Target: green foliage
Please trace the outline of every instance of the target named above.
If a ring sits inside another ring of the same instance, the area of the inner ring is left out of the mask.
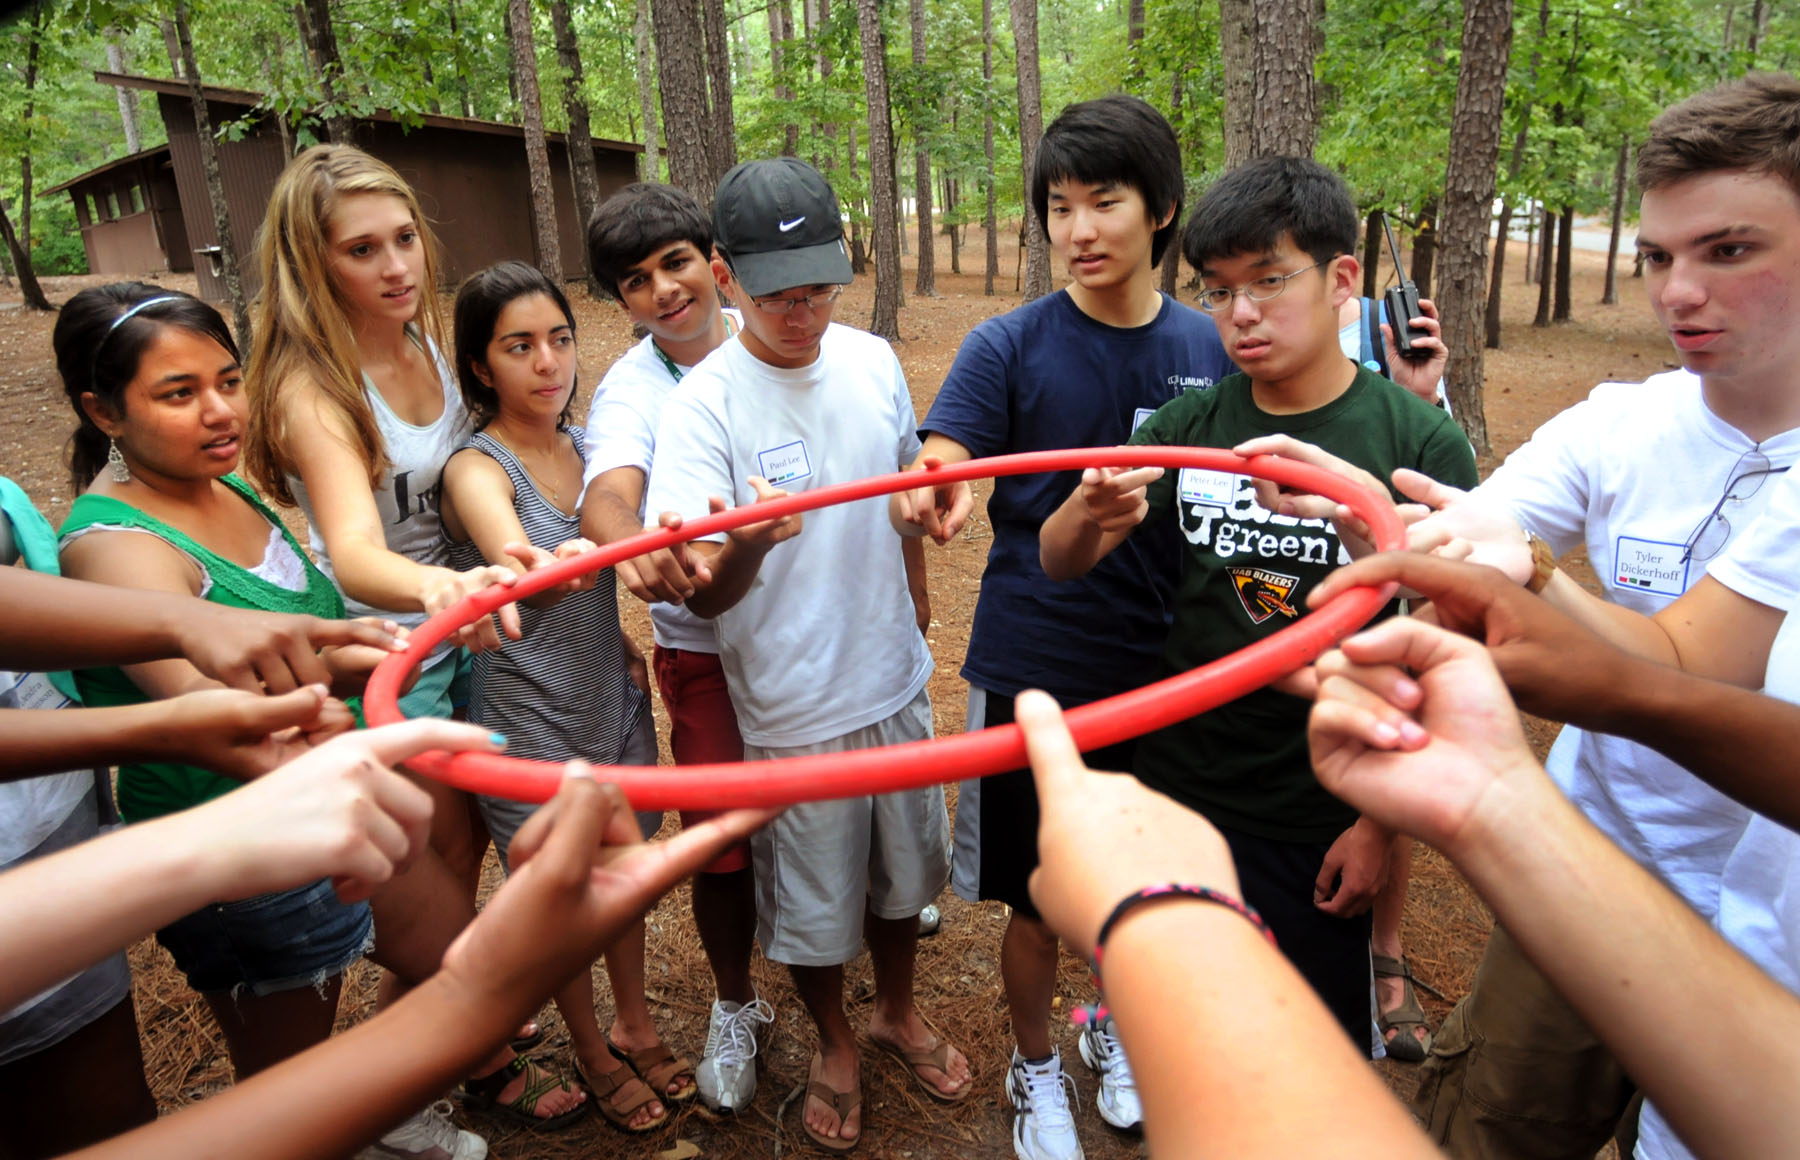
[[[36,273],[40,276],[88,273],[86,253],[72,203],[66,194],[35,201],[32,244],[32,262]]]

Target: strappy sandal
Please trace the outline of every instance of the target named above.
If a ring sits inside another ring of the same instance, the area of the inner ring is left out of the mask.
[[[806,1094],[807,1099],[818,1099],[838,1115],[840,1128],[861,1105],[860,1089],[844,1092],[835,1091],[818,1078],[823,1063],[821,1055],[815,1051],[810,1064]],[[814,1130],[806,1121],[804,1101],[801,1110],[801,1125],[806,1136],[817,1146],[833,1153],[847,1153],[856,1147],[862,1136],[861,1129],[856,1137],[850,1139],[828,1136]]]
[[[562,1114],[540,1117],[535,1111],[546,1096],[558,1091],[579,1091],[563,1077],[547,1070],[526,1057],[515,1057],[512,1061],[489,1075],[465,1080],[462,1087],[464,1103],[473,1110],[492,1111],[542,1131],[557,1131],[573,1126],[586,1112],[586,1100]],[[504,1102],[499,1095],[513,1079],[522,1075],[525,1079],[523,1090],[516,1098]]]
[[[659,1116],[640,1125],[631,1123],[635,1112],[651,1102],[658,1102],[661,1098],[627,1065],[622,1065],[603,1075],[597,1081],[578,1063],[576,1069],[594,1096],[595,1108],[607,1122],[617,1129],[632,1134],[650,1132],[666,1123],[670,1114],[667,1102],[663,1100],[663,1111]],[[633,1081],[640,1085],[640,1095],[636,1098],[621,1097],[620,1092]]]
[[[623,1061],[636,1076],[644,1081],[661,1101],[678,1103],[692,1099],[697,1092],[694,1064],[689,1059],[676,1057],[666,1044],[660,1042],[649,1047],[629,1052],[615,1045],[609,1038],[607,1042],[608,1051],[617,1059]],[[667,1092],[671,1083],[679,1083],[676,1093]]]
[[[1429,1052],[1432,1040],[1426,1016],[1413,986],[1413,975],[1409,965],[1403,960],[1379,954],[1372,954],[1373,971],[1377,977],[1399,978],[1403,980],[1403,997],[1400,1005],[1388,1011],[1378,1011],[1377,1024],[1384,1038],[1385,1050],[1390,1057],[1403,1062],[1422,1062]],[[1413,1033],[1417,1028],[1426,1028],[1423,1041]],[[1387,1033],[1391,1030],[1395,1032],[1390,1038]]]

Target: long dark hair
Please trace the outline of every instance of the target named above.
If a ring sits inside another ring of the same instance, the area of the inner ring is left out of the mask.
[[[517,260],[498,263],[471,275],[458,289],[453,312],[455,363],[460,392],[478,430],[487,425],[499,412],[498,392],[482,382],[473,369],[478,362],[485,366],[488,346],[492,339],[501,313],[514,300],[535,295],[546,295],[558,306],[574,336],[576,324],[565,294],[551,279],[535,266]],[[558,420],[558,429],[567,428],[575,396],[573,389]]]
[[[232,334],[217,310],[190,294],[142,282],[121,282],[85,289],[74,296],[61,309],[51,337],[63,388],[78,420],[68,451],[72,487],[80,493],[93,481],[108,458],[109,439],[87,414],[81,399],[89,392],[108,409],[123,414],[123,393],[137,373],[139,360],[164,327],[173,326],[214,340],[236,360],[241,358]]]

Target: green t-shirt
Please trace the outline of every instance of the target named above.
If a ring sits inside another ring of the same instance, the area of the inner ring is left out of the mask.
[[[1250,476],[1188,469],[1166,474],[1149,488],[1146,521],[1175,519],[1186,546],[1172,626],[1163,654],[1164,676],[1200,666],[1274,633],[1305,614],[1307,594],[1317,581],[1348,560],[1329,522],[1273,515],[1256,504]],[[1312,772],[1304,733],[1310,701],[1265,689],[1147,736],[1138,743],[1135,772],[1142,781],[1229,828],[1272,840],[1313,843],[1332,841],[1356,820],[1357,812],[1325,791]],[[1256,407],[1247,375],[1231,375],[1209,391],[1190,391],[1160,408],[1135,431],[1130,443],[1228,448],[1260,435],[1287,434],[1313,444],[1386,480],[1399,467],[1413,468],[1451,485],[1470,489],[1478,480],[1469,440],[1446,413],[1361,367],[1347,392],[1323,407],[1299,414],[1273,415]]]
[[[233,607],[285,613],[302,613],[335,620],[345,615],[342,599],[332,582],[310,562],[296,540],[247,485],[233,474],[224,479],[280,531],[306,570],[306,589],[296,592],[270,582],[209,550],[182,532],[121,501],[97,495],[78,496],[58,534],[63,537],[94,525],[140,529],[158,536],[203,565],[212,582],[205,598],[210,602]],[[199,767],[166,763],[141,763],[119,767],[118,807],[127,823],[145,820],[186,809],[225,794],[243,783]],[[117,667],[81,670],[74,675],[84,704],[95,707],[144,703],[150,699]]]

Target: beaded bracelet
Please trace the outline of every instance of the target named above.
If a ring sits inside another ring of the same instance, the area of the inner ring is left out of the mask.
[[[1091,968],[1098,981],[1105,942],[1115,926],[1129,912],[1142,904],[1172,897],[1185,897],[1220,905],[1240,915],[1256,927],[1272,946],[1276,945],[1275,935],[1260,915],[1240,899],[1208,887],[1171,883],[1165,883],[1146,887],[1127,896],[1116,905],[1101,926],[1090,959]]]

